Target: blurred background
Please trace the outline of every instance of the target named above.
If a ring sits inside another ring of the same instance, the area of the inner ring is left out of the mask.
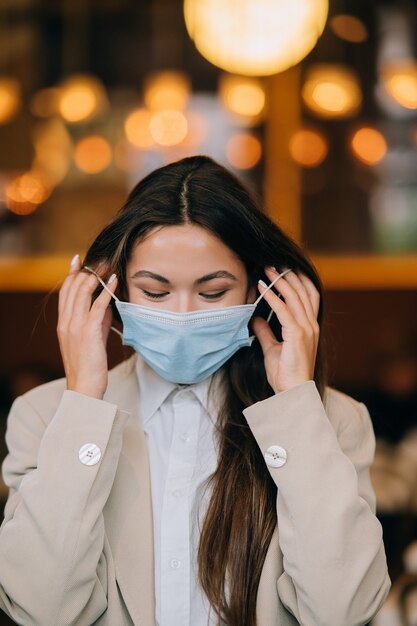
[[[330,384],[368,404],[377,437],[377,449],[372,474],[394,590],[376,625],[417,624],[417,608],[413,598],[417,568],[417,388],[417,64],[416,60],[417,6],[413,0],[93,0],[0,0],[0,458],[7,454],[4,438],[8,411],[14,398],[32,387],[63,374],[56,334],[57,291],[75,252],[82,256],[91,241],[124,201],[132,186],[152,169],[187,155],[206,153],[233,170],[261,197],[266,213],[306,249],[320,273],[326,288],[327,332]],[[110,366],[127,357],[117,337],[110,337]],[[6,486],[0,481],[0,514],[7,496]]]

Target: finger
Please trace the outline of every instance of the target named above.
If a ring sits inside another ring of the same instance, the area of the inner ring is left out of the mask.
[[[75,277],[73,283],[70,285],[60,319],[60,325],[65,327],[67,325],[73,320],[73,312],[75,304],[78,306],[83,302],[87,312],[91,306],[92,295],[98,283],[97,278],[92,274],[87,274],[86,272],[80,271],[77,277]]]
[[[300,272],[299,278],[303,283],[307,292],[308,292],[310,300],[314,313],[316,320],[318,315],[320,304],[320,294],[313,282],[304,274]]]
[[[69,289],[74,279],[78,274],[81,267],[81,263],[80,259],[79,254],[76,254],[71,261],[68,274],[63,283],[61,287],[59,292],[58,305],[58,311],[60,314],[65,305],[65,304]]]
[[[291,271],[285,275],[287,282],[291,284],[296,291],[305,309],[308,319],[313,323],[316,319],[310,297],[303,283],[300,279],[298,275],[295,271]],[[272,280],[277,275],[277,271],[274,268],[270,273]],[[267,268],[268,270],[271,268]]]
[[[279,279],[276,284],[276,288],[282,295],[285,299],[285,302],[297,323],[303,327],[307,328],[311,323],[308,318],[304,305],[297,291],[286,279],[286,276]],[[272,272],[269,268],[265,268],[266,275],[272,280],[276,277],[277,274]],[[266,299],[268,293],[272,293],[270,289],[264,297]],[[278,299],[278,297],[273,291],[273,295]]]
[[[253,319],[252,326],[253,330],[261,346],[264,355],[272,346],[276,346],[279,342],[278,342],[267,321],[260,317],[256,317]]]
[[[297,322],[293,313],[289,308],[287,304],[282,301],[275,292],[272,291],[272,289],[267,290],[266,284],[259,281],[258,286],[259,291],[263,294],[264,299],[275,313],[278,319],[282,326],[288,326],[286,327],[294,326]]]
[[[109,279],[107,283],[107,289],[103,289],[99,296],[95,300],[91,307],[90,314],[91,318],[102,323],[107,309],[112,299],[112,295],[115,291],[117,287],[117,278],[116,274],[112,274]]]
[[[93,294],[97,286],[98,277],[107,271],[108,267],[107,261],[101,261],[96,267],[94,272],[89,271],[83,267],[80,273],[80,281],[77,285],[75,284],[71,292],[73,296],[71,302],[72,307],[68,302],[68,312],[71,316],[71,318],[79,320],[87,315],[92,306],[92,300]],[[85,297],[77,297],[77,292],[83,293]]]

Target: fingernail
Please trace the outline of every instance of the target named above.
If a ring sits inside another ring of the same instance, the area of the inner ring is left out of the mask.
[[[108,284],[110,284],[116,279],[116,275],[114,272],[110,277],[108,281]]]
[[[267,266],[267,268],[265,269],[267,269],[276,273],[277,273],[277,269],[273,266]]]
[[[261,279],[258,281],[261,286],[265,288],[267,288],[267,286],[265,282]]]
[[[77,254],[72,258],[70,266],[73,267],[78,263],[79,258],[79,254]]]

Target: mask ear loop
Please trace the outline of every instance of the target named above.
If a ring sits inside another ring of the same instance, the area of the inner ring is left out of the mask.
[[[291,269],[287,269],[276,277],[260,296],[257,299],[254,304],[257,305],[264,296],[267,291],[271,289],[280,278],[284,276],[291,271],[293,271]],[[272,308],[268,316],[267,321],[268,323],[274,313],[274,312]],[[280,294],[279,297],[281,297]]]
[[[112,297],[116,302],[120,302],[120,301],[114,293],[110,290],[102,279],[93,269],[89,267],[84,265],[83,268],[94,274],[99,281],[103,287]],[[120,337],[123,337],[123,335],[118,329],[111,325],[110,329],[117,333]]]
[[[289,272],[292,271],[291,268],[286,270],[277,276],[265,290],[257,299],[254,304],[256,306],[260,301],[263,297],[266,292],[267,291],[271,289],[278,280],[284,276]],[[253,335],[249,337],[249,345],[251,346],[256,337],[257,336]],[[268,324],[274,312],[272,308],[268,316],[266,322],[267,320]],[[281,298],[280,294],[277,295]]]

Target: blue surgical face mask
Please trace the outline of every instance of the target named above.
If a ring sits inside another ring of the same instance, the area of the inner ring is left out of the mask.
[[[124,345],[130,346],[141,355],[145,362],[163,378],[174,383],[191,384],[200,382],[216,371],[236,352],[241,348],[251,346],[256,335],[249,336],[248,324],[258,304],[266,292],[264,291],[253,304],[248,304],[198,310],[185,313],[178,313],[158,308],[144,306],[119,300],[108,288],[102,279],[90,267],[83,267],[95,274],[105,289],[112,295],[123,323],[122,339]],[[277,276],[267,289],[271,289],[278,280],[291,270],[287,270]],[[267,319],[268,323],[273,313],[272,309]]]

